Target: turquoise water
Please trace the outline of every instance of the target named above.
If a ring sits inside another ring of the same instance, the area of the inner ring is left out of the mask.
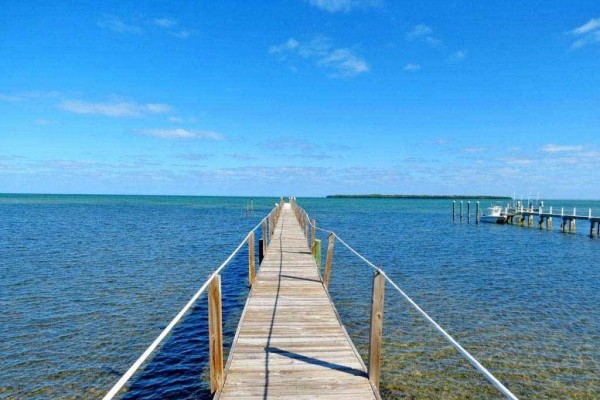
[[[246,215],[247,198],[193,197],[0,195],[0,398],[97,398],[105,393],[148,346],[210,274],[269,210],[277,198],[254,198],[254,214]],[[520,398],[600,398],[600,270],[598,266],[600,239],[588,239],[589,225],[579,221],[577,234],[553,232],[511,226],[462,224],[451,222],[451,202],[444,200],[297,199],[322,227],[332,229],[377,265],[381,265],[396,282]],[[497,398],[499,394],[452,349],[388,286],[386,291],[384,359],[382,383],[384,398]],[[141,373],[137,375],[125,398],[208,398],[206,383],[206,313],[204,297]],[[335,250],[331,295],[355,343],[366,359],[371,271],[338,243]],[[247,253],[243,249],[223,275],[224,309],[226,343],[231,342],[247,291]],[[589,208],[600,214],[600,202],[546,201],[546,206]]]

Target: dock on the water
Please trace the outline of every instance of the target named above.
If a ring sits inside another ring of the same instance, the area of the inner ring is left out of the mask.
[[[332,398],[339,399],[378,399],[377,391],[369,381],[366,368],[340,321],[333,304],[323,284],[315,261],[312,256],[303,232],[289,204],[285,204],[246,303],[225,370],[224,382],[216,394],[215,399],[263,398],[292,399]]]
[[[503,217],[503,223],[520,226],[532,227],[536,226],[540,229],[553,230],[553,220],[556,219],[560,221],[560,230],[564,233],[576,233],[576,221],[585,221],[589,222],[589,236],[592,238],[596,237],[600,238],[600,216],[594,216],[590,207],[587,214],[578,214],[576,208],[573,208],[571,213],[562,206],[559,212],[554,211],[552,207],[544,208],[543,203],[539,206],[534,206],[533,203],[525,207],[518,203],[514,205],[509,204],[501,210],[500,216]],[[465,217],[467,222],[471,223],[471,206],[470,201],[466,201],[466,215],[463,214],[463,206],[464,202],[460,200],[458,216],[461,223]],[[475,202],[475,223],[478,224],[480,220],[480,207],[479,202]],[[456,202],[452,201],[452,220],[456,221]]]
[[[102,400],[112,400],[123,391],[128,383],[205,292],[208,303],[208,330],[210,381],[210,391],[216,399],[380,399],[380,373],[382,354],[384,291],[387,284],[437,331],[478,371],[508,399],[517,400],[516,396],[454,339],[420,307],[380,268],[359,253],[334,232],[320,228],[296,202],[292,196],[287,204],[282,199],[259,224],[253,228],[226,260],[215,270],[181,310],[146,350],[108,391]],[[368,367],[363,361],[347,333],[335,308],[328,291],[331,276],[334,245],[338,242],[365,264],[373,275],[369,336]],[[248,248],[248,282],[251,287],[225,366],[224,359],[221,285],[221,273],[246,244]],[[324,272],[320,274],[321,241],[317,237],[317,230],[329,234]],[[256,244],[258,238],[259,271],[256,275]],[[262,235],[260,239],[255,236],[260,231]]]

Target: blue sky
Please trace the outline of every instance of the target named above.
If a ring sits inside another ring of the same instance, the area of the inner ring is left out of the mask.
[[[506,1],[502,2],[354,0],[210,1],[120,1],[57,1],[3,2],[0,18],[0,192],[219,195],[277,195],[318,196],[336,193],[490,194],[525,196],[540,192],[544,198],[600,198],[600,4],[596,1]]]

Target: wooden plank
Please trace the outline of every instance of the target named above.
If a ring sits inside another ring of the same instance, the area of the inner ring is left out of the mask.
[[[302,214],[299,222],[295,215],[296,211],[287,203],[277,211],[278,217],[273,219],[272,235],[268,249],[252,286],[229,356],[224,383],[216,394],[216,399],[267,399],[311,399],[315,398],[346,399],[379,399],[378,392],[369,381],[366,368],[344,329],[319,274],[317,266],[309,248],[308,222]]]

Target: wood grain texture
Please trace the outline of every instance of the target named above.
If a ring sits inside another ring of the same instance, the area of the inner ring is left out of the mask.
[[[209,285],[208,290],[209,341],[210,369],[210,380],[211,392],[215,392],[222,385],[224,378],[223,348],[222,327],[222,311],[221,288],[221,279],[220,275],[216,275]]]
[[[331,300],[322,282],[315,262],[308,247],[307,239],[289,204],[285,204],[278,220],[267,252],[250,292],[229,356],[224,383],[216,395],[216,399],[378,399],[379,395],[369,381],[365,366],[357,353],[339,319]]]
[[[385,279],[384,275],[378,273],[374,273],[372,295],[371,320],[369,355],[369,366],[368,371],[369,379],[374,386],[379,388],[380,378],[381,356],[381,351],[383,327],[383,313],[384,299]]]

